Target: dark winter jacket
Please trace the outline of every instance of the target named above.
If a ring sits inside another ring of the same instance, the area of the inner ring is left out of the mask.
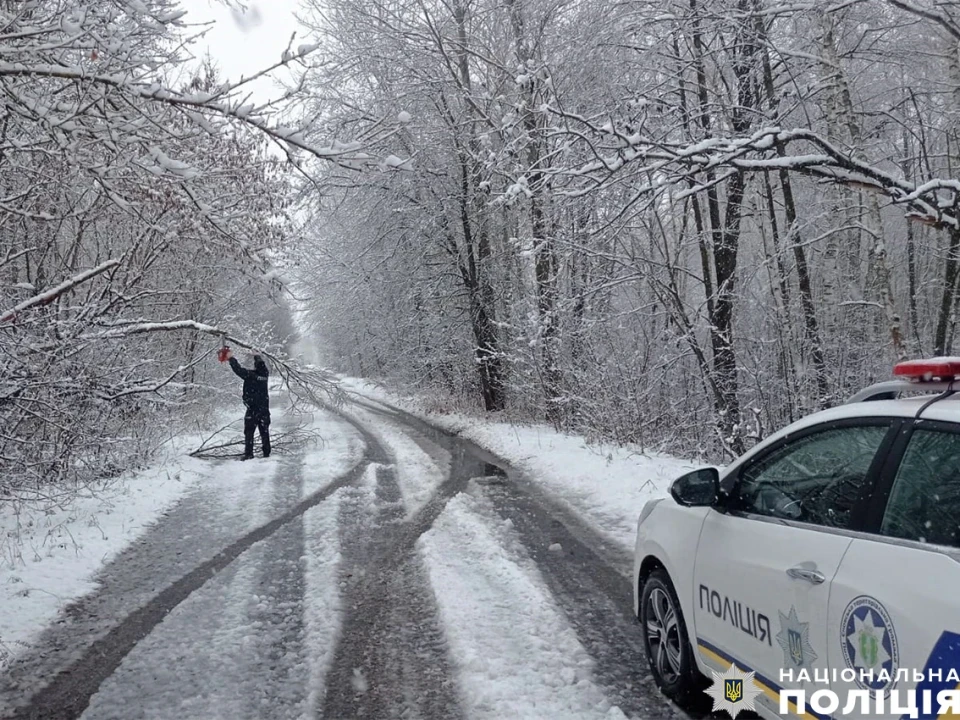
[[[242,399],[245,405],[251,410],[257,412],[269,412],[268,378],[270,374],[265,363],[258,355],[254,360],[254,370],[244,369],[235,358],[230,358],[230,365],[232,369],[243,381]]]

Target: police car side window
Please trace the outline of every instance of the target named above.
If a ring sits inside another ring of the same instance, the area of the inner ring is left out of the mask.
[[[730,499],[729,507],[733,510],[839,528],[849,527],[853,508],[866,490],[868,473],[875,456],[889,429],[888,425],[837,427],[801,437],[774,450],[743,469]]]
[[[960,434],[922,429],[913,433],[892,488],[883,519],[880,532],[886,536],[953,547],[960,547]]]

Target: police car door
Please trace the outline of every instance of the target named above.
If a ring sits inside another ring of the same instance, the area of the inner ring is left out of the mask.
[[[725,669],[733,662],[744,671],[754,671],[762,692],[756,701],[777,713],[781,688],[811,687],[816,672],[827,670],[827,622],[830,584],[852,539],[850,528],[856,527],[894,433],[892,420],[855,420],[816,426],[795,434],[745,461],[723,484],[729,494],[720,508],[707,514],[698,545],[694,579],[694,622],[699,654],[712,668]]]
[[[908,703],[907,691],[916,690],[919,718],[938,718],[938,692],[958,689],[960,664],[960,431],[957,424],[920,421],[902,442],[905,447],[901,462],[888,464],[876,492],[873,509],[867,520],[867,535],[854,540],[842,562],[831,591],[828,658],[841,677],[835,685],[841,704],[834,716],[875,717],[909,715],[909,710],[891,712],[894,689],[901,703]],[[885,710],[877,712],[875,690],[885,697]],[[869,713],[861,706],[865,689],[870,699]],[[951,716],[960,716],[960,707],[955,707]]]

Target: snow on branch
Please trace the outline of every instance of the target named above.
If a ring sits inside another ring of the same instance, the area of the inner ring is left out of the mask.
[[[188,454],[192,457],[207,459],[223,459],[235,457],[243,449],[244,441],[241,430],[232,423],[222,427],[204,439],[198,447]],[[275,452],[291,453],[302,450],[323,440],[323,436],[311,424],[302,421],[295,426],[286,425],[283,430],[275,435],[271,434],[271,446]]]
[[[230,101],[241,88],[253,80],[269,74],[286,63],[281,62],[238,82],[224,87],[214,94],[206,93],[180,93],[156,83],[137,82],[122,74],[97,74],[80,67],[43,64],[0,62],[0,77],[47,78],[81,82],[86,86],[102,86],[114,88],[144,100],[157,102],[188,110],[204,111],[245,124],[261,132],[275,141],[302,150],[319,159],[342,164],[352,169],[377,162],[377,158],[362,149],[368,145],[385,141],[399,130],[386,128],[383,121],[377,123],[359,140],[343,143],[336,142],[325,146],[319,146],[307,141],[301,130],[273,124],[265,117],[251,112],[248,105]]]
[[[112,268],[119,266],[121,261],[117,259],[112,259],[96,267],[79,274],[48,290],[34,296],[24,301],[13,308],[0,315],[0,323],[8,322],[15,319],[18,314],[33,307],[49,304],[62,295],[83,283]]]
[[[274,364],[285,386],[291,393],[295,402],[302,401],[312,405],[323,406],[332,403],[337,407],[343,400],[342,391],[336,378],[332,373],[313,367],[301,367],[277,355],[257,347],[248,341],[237,337],[220,328],[192,320],[176,320],[163,322],[131,323],[81,335],[80,340],[97,341],[117,339],[148,333],[193,331],[210,335],[232,346],[240,347],[260,355]]]
[[[693,175],[723,168],[746,172],[756,172],[785,169],[839,184],[848,185],[887,196],[893,203],[907,206],[909,217],[936,226],[960,229],[960,215],[955,206],[960,199],[960,180],[941,178],[914,183],[869,162],[859,159],[809,129],[762,128],[748,137],[736,138],[712,137],[693,144],[678,143],[654,139],[640,134],[620,132],[608,125],[600,126],[583,117],[554,109],[555,113],[586,127],[594,137],[604,138],[600,146],[590,141],[595,160],[575,168],[559,171],[570,177],[587,183],[584,187],[568,191],[572,195],[581,195],[617,181],[615,175],[626,166],[635,166],[634,170],[658,179],[648,184],[647,191],[652,192]],[[799,145],[807,151],[793,154],[779,152]],[[946,202],[938,194],[946,190],[951,196]],[[587,134],[578,131],[575,136],[582,140]],[[567,130],[557,130],[556,134],[565,134]]]
[[[952,36],[955,40],[960,40],[960,25],[947,13],[933,7],[927,7],[915,2],[908,0],[886,0],[888,4],[899,9],[934,23],[938,25]],[[943,3],[934,3],[937,5],[943,5]]]
[[[209,357],[214,353],[215,349],[211,349],[195,358],[186,365],[181,365],[177,368],[165,378],[151,384],[140,384],[119,389],[115,389],[110,393],[105,393],[101,395],[102,399],[109,401],[113,401],[123,397],[139,394],[146,394],[157,393],[165,387],[176,385],[173,381],[179,376],[198,365],[205,359]]]
[[[308,59],[320,46],[308,42],[293,48],[293,39],[277,61],[235,82],[206,84],[195,78],[188,88],[174,89],[166,80],[195,72],[190,48],[209,28],[190,36],[190,15],[174,0],[107,0],[98,3],[48,4],[4,18],[5,25],[0,34],[0,82],[7,104],[18,107],[17,123],[41,127],[49,142],[73,153],[89,138],[115,151],[140,137],[146,127],[165,123],[145,108],[160,106],[175,107],[197,126],[214,136],[219,133],[212,120],[221,119],[252,128],[287,151],[299,150],[313,157],[351,169],[373,168],[384,161],[374,156],[370,148],[396,135],[403,123],[369,117],[352,138],[317,142],[307,138],[310,126],[285,127],[281,120],[287,103],[301,94],[304,81],[265,102],[251,103],[251,85],[295,63],[309,69]],[[158,164],[157,168],[189,177],[195,169]],[[4,129],[4,142],[16,136]]]

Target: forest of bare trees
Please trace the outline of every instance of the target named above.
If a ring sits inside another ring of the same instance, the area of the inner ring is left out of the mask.
[[[636,0],[614,3],[568,0],[309,0],[303,10],[323,62],[304,78],[303,117],[322,115],[339,130],[375,117],[398,117],[403,129],[392,141],[396,156],[365,174],[329,165],[299,196],[306,206],[301,281],[328,362],[343,372],[399,383],[437,396],[601,437],[679,452],[729,457],[788,421],[843,400],[866,383],[886,378],[898,358],[949,354],[955,346],[960,258],[960,132],[960,10],[932,0],[858,0],[831,3],[758,0]]]
[[[214,354],[224,336],[235,346],[267,351],[285,377],[310,382],[285,355],[292,308],[302,310],[330,369],[420,390],[441,406],[455,404],[655,449],[727,458],[789,420],[839,402],[905,357],[951,354],[955,346],[960,294],[960,10],[933,0],[850,0],[835,3],[758,0],[304,0],[299,37],[262,75],[287,67],[297,82],[266,101],[248,90],[253,77],[229,84],[190,48],[202,31],[174,0],[0,0],[0,500],[114,475],[143,461],[161,440],[189,424],[223,387]]]
[[[187,50],[190,39],[204,30],[188,25],[183,8],[168,0],[100,0],[88,2],[2,0],[0,8],[0,501],[71,496],[80,486],[116,476],[146,461],[163,441],[193,425],[224,385],[215,353],[224,338],[237,349],[256,347],[278,359],[291,329],[284,288],[276,279],[289,233],[290,174],[273,145],[328,162],[359,161],[351,151],[307,143],[278,121],[274,104],[250,102],[245,83],[219,82],[215,68]],[[293,47],[276,65],[300,64],[313,47]]]

